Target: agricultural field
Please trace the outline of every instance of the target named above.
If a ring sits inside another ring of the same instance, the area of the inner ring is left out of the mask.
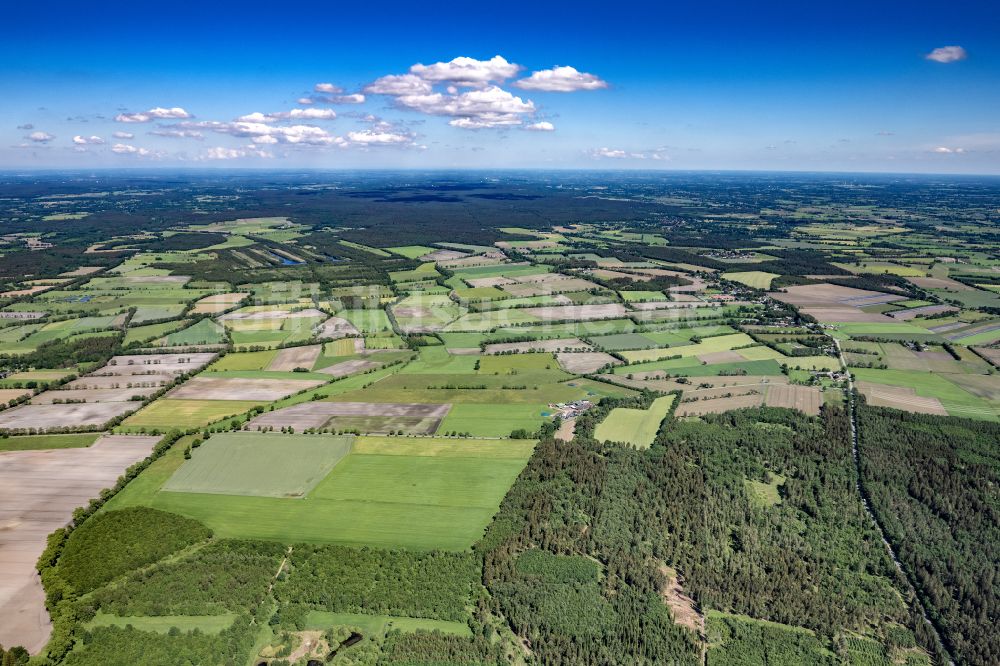
[[[856,188],[816,175],[725,176],[674,173],[635,179],[625,171],[597,183],[590,175],[553,173],[543,184],[526,176],[405,186],[393,175],[332,175],[321,185],[292,173],[262,185],[257,176],[191,177],[189,188],[114,180],[94,198],[6,196],[11,225],[43,226],[45,234],[0,237],[0,374],[0,645],[22,644],[51,666],[141,663],[334,664],[532,666],[539,664],[938,664],[953,646],[955,663],[986,664],[998,653],[984,619],[998,615],[1000,603],[977,577],[993,563],[989,527],[976,512],[997,482],[989,435],[1000,416],[1000,259],[989,239],[1000,191],[974,180],[866,179]],[[854,482],[859,477],[894,484],[892,507],[909,506],[904,525],[891,512],[869,515]],[[893,419],[904,425],[927,466],[914,470],[890,461]],[[938,645],[921,621],[910,586],[924,583],[946,641]],[[881,439],[851,455],[851,418]],[[889,560],[875,525],[885,526],[904,569]],[[250,179],[238,195],[228,182]],[[51,241],[53,253],[27,249]]]

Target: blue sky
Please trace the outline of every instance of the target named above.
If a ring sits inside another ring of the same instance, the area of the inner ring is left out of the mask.
[[[0,45],[0,168],[163,166],[290,167],[492,167],[793,170],[1000,173],[1000,6],[994,2],[705,2],[673,7],[660,3],[542,3],[509,5],[461,3],[230,3],[20,2],[4,11]]]

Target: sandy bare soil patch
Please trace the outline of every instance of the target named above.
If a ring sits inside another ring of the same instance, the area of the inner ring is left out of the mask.
[[[221,377],[213,377],[202,375],[193,378],[170,392],[168,396],[174,399],[273,401],[309,388],[321,385],[322,381],[311,379],[252,379]]]
[[[876,406],[888,407],[911,412],[947,416],[948,414],[937,398],[917,396],[913,387],[900,387],[862,381],[857,383],[857,388],[866,398],[869,404]]]
[[[989,348],[985,347],[974,347],[973,349],[978,353],[989,361],[995,366],[1000,367],[1000,349]]]
[[[614,365],[620,365],[622,361],[604,352],[592,352],[570,353],[562,352],[555,355],[561,367],[568,372],[575,374],[587,374],[592,373],[609,364]]]
[[[375,368],[379,367],[383,364],[374,361],[358,359],[338,363],[315,371],[317,372],[330,375],[334,377],[342,377]]]
[[[700,398],[689,402],[682,402],[677,408],[675,414],[679,416],[697,416],[712,413],[719,413],[731,410],[758,406],[763,403],[764,393],[751,388],[751,392],[739,395],[734,395],[730,397],[721,397],[704,399]],[[684,399],[691,399],[686,395]],[[736,388],[732,391],[736,394]]]
[[[126,283],[137,284],[141,283],[164,284],[175,284],[182,285],[191,280],[191,276],[181,275],[161,275],[157,276],[127,276],[123,278]]]
[[[419,260],[424,261],[432,261],[436,262],[441,261],[453,261],[467,257],[467,253],[461,252],[456,250],[440,249],[419,257]]]
[[[578,338],[562,338],[557,339],[508,343],[499,343],[486,345],[484,350],[485,354],[499,354],[512,351],[521,353],[530,352],[556,352],[565,350],[582,351],[588,351],[594,348]]]
[[[84,266],[71,271],[65,272],[60,274],[60,277],[76,277],[90,275],[102,271],[104,267]]]
[[[29,395],[33,392],[29,389],[0,389],[0,403],[5,404],[24,395]]]
[[[741,362],[746,360],[738,353],[734,351],[718,351],[720,352],[715,352],[697,355],[698,360],[707,364]]]
[[[703,636],[705,631],[705,616],[697,610],[697,606],[693,599],[684,592],[679,575],[669,567],[662,564],[659,568],[661,573],[668,579],[661,590],[661,596],[671,610],[674,623],[696,632],[699,636]]]
[[[952,291],[967,291],[973,288],[950,278],[920,277],[910,277],[906,279],[918,287],[925,289],[942,289]]]
[[[557,430],[553,438],[568,442],[572,440],[575,434],[576,418],[571,419],[563,419],[558,430]]]
[[[634,274],[602,268],[586,271],[595,277],[607,280],[618,279],[626,279],[643,282],[652,280],[654,276],[646,275]]]
[[[51,629],[44,605],[44,594],[34,567],[49,534],[69,521],[75,508],[86,504],[104,488],[110,487],[127,467],[148,456],[159,437],[104,436],[87,448],[8,452],[0,454],[0,645],[24,645],[30,652],[37,653],[48,639]]]
[[[867,305],[873,305],[906,299],[906,296],[890,294],[868,290],[859,289],[826,283],[812,285],[804,285],[788,287],[780,292],[770,292],[769,296],[783,302],[798,306],[807,305],[839,304],[860,307]]]
[[[448,348],[447,350],[449,354],[454,355],[481,355],[481,350],[477,347],[473,347],[469,348]]]
[[[617,303],[603,304],[566,306],[526,308],[525,312],[546,321],[560,321],[564,320],[575,321],[622,317],[626,314],[625,306]]]
[[[37,285],[28,288],[8,291],[0,292],[0,298],[15,298],[35,294],[46,291],[53,288],[54,285]]]
[[[191,353],[180,353],[129,355],[115,356],[104,366],[90,374],[93,376],[159,374],[167,373],[176,374],[195,371],[201,368],[215,358],[216,354],[209,352],[193,352]]]
[[[78,404],[27,404],[0,412],[0,429],[49,428],[85,425],[94,426],[101,426],[116,417],[137,409],[141,406],[140,402],[93,402]]]
[[[897,320],[907,321],[918,316],[923,316],[945,312],[957,312],[958,308],[948,305],[930,305],[889,313],[889,316]]]
[[[867,313],[856,307],[846,306],[825,306],[823,307],[804,307],[801,311],[816,318],[820,322],[884,323],[891,323],[896,320],[883,314],[877,313]]]
[[[307,318],[315,318],[326,317],[326,313],[314,308],[305,308],[307,309],[293,311],[285,310],[249,311],[238,311],[226,314],[218,318],[221,321],[244,321],[248,320],[259,321],[266,321]]]
[[[216,294],[205,297],[196,302],[192,312],[195,313],[214,313],[226,310],[241,302],[249,294],[241,292],[229,292],[231,293]]]
[[[119,402],[129,401],[134,396],[138,395],[145,396],[156,392],[161,387],[155,386],[147,387],[131,387],[96,389],[66,389],[46,391],[31,399],[31,404],[53,404],[58,402],[77,401],[84,401],[88,403]]]
[[[311,369],[315,363],[322,350],[322,345],[311,345],[307,346],[292,347],[279,350],[268,366],[266,370],[275,371],[292,371],[298,368]]]
[[[0,313],[0,319],[7,319],[30,320],[39,319],[47,315],[47,312],[41,311],[4,311]]]
[[[489,287],[498,287],[504,285],[516,284],[516,281],[510,278],[499,276],[495,277],[465,279],[465,281],[469,286],[474,288]]]
[[[764,404],[771,407],[780,407],[796,409],[810,415],[819,415],[822,399],[822,395],[819,388],[806,386],[787,384],[789,385],[772,385],[767,387]]]
[[[318,326],[314,332],[316,337],[327,339],[337,339],[353,335],[359,335],[360,331],[353,323],[343,318],[334,316],[328,319]]]
[[[175,375],[171,373],[154,373],[152,374],[130,375],[112,375],[100,376],[88,375],[77,379],[65,384],[63,388],[76,390],[85,389],[104,389],[161,387],[174,380]]]
[[[451,404],[327,402],[320,401],[299,404],[265,413],[251,420],[248,425],[251,430],[267,427],[279,428],[291,426],[299,432],[303,429],[329,427],[339,429],[356,429],[363,432],[386,432],[401,429],[414,433],[429,434],[435,431],[450,409]]]

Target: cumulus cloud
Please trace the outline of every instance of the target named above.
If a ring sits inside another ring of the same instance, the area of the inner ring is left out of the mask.
[[[156,130],[150,131],[149,134],[168,138],[189,138],[201,140],[205,137],[202,132],[195,130],[172,128],[162,128]]]
[[[249,139],[255,144],[268,144],[281,143],[323,146],[323,145],[341,145],[345,143],[343,139],[332,135],[321,127],[310,125],[302,125],[280,126],[254,120],[238,120],[233,122],[205,121],[179,123],[171,127],[172,129],[193,130],[202,130]]]
[[[343,88],[342,88],[331,83],[317,83],[314,87],[314,91],[320,93],[334,94],[338,94],[343,92]]]
[[[457,86],[472,87],[484,87],[493,82],[502,82],[514,76],[523,68],[519,65],[509,62],[499,54],[489,60],[483,61],[468,57],[458,57],[448,62],[440,62],[429,65],[415,64],[410,69],[410,73],[426,81],[433,83],[449,83]]]
[[[925,59],[946,64],[964,60],[966,59],[968,55],[965,49],[960,46],[946,46],[933,49],[930,53],[926,54]]]
[[[286,120],[290,119],[303,120],[334,120],[338,115],[331,109],[307,108],[305,109],[293,109],[290,111],[267,113],[255,112],[239,117],[236,122],[268,123],[279,120]]]
[[[129,132],[117,131],[113,133],[113,137],[120,139],[134,139],[134,134]]]
[[[355,131],[348,132],[347,137],[350,142],[357,144],[371,146],[378,146],[407,145],[413,143],[412,135],[392,132],[369,130]]]
[[[165,108],[161,107],[155,107],[143,112],[118,114],[115,118],[116,122],[129,123],[144,123],[159,119],[187,119],[193,117],[186,110],[180,107]]]
[[[396,96],[411,95],[421,95],[430,94],[433,89],[432,84],[418,76],[411,74],[387,75],[377,79],[364,88],[364,92],[371,94],[380,94]]]
[[[516,87],[527,90],[554,92],[568,92],[608,88],[608,83],[595,75],[579,71],[571,66],[556,66],[551,69],[536,71],[529,76],[514,83]]]
[[[455,95],[436,93],[416,95],[403,95],[396,98],[396,105],[430,115],[449,116],[453,118],[448,124],[457,127],[471,129],[492,128],[514,126],[522,124],[523,116],[536,113],[534,102],[524,100],[496,86],[491,86],[480,90],[473,90]]]
[[[41,131],[35,131],[25,136],[25,138],[33,142],[38,143],[47,143],[53,140],[55,136],[47,132]]]
[[[267,158],[273,157],[273,154],[251,145],[243,148],[230,148],[218,146],[207,149],[199,158],[203,160],[213,160],[211,161],[238,159],[250,157]]]
[[[589,151],[592,158],[601,159],[623,159],[644,160],[663,161],[671,159],[663,149],[657,149],[640,152],[632,152],[621,149],[615,149],[604,147]]]
[[[534,131],[550,132],[555,130],[555,126],[551,122],[545,121],[542,121],[527,125],[524,128],[525,130]]]
[[[111,149],[113,153],[120,154],[127,154],[141,156],[147,156],[152,155],[152,152],[145,148],[119,143],[115,143]]]
[[[961,154],[966,152],[964,148],[955,148],[944,146],[938,146],[933,148],[932,152],[939,154]]]
[[[75,135],[72,140],[75,145],[100,145],[106,143],[102,137],[94,135],[88,137],[79,135]]]

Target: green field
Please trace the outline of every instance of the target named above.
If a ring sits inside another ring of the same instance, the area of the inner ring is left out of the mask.
[[[890,370],[859,368],[850,368],[857,381],[865,381],[896,386],[913,388],[918,396],[938,398],[949,415],[954,416],[995,421],[1000,420],[1000,411],[988,401],[969,392],[947,379],[945,375],[921,371]]]
[[[121,424],[127,429],[134,429],[142,427],[160,428],[185,427],[198,427],[225,417],[246,412],[261,403],[257,401],[201,400],[161,398],[128,418]]]
[[[370,437],[359,439],[360,451],[348,454],[303,498],[274,497],[169,491],[171,484],[189,463],[194,463],[207,444],[194,451],[192,459],[178,464],[178,454],[173,449],[136,480],[142,483],[147,473],[155,479],[118,504],[144,504],[200,520],[219,537],[309,542],[422,550],[464,550],[476,541],[530,455],[534,441]],[[231,472],[213,463],[219,474],[215,477],[207,467],[199,471],[204,485],[246,485],[248,474],[273,489],[268,466],[258,456],[247,472]],[[307,440],[321,444],[343,440],[330,436],[273,434],[277,441]],[[221,439],[224,445],[228,438],[245,436],[238,432]]]
[[[184,463],[163,487],[163,491],[270,497],[302,497],[315,487],[350,451],[353,440],[352,436],[322,436],[237,432],[215,434],[191,454],[192,458]]]
[[[232,625],[237,616],[231,613],[227,614],[199,616],[119,616],[98,612],[91,621],[86,624],[88,628],[107,626],[125,627],[129,625],[140,631],[147,631],[165,634],[174,628],[184,631],[191,631],[196,629],[207,634],[216,634]]]
[[[738,282],[755,289],[769,289],[773,280],[780,275],[761,271],[747,271],[745,272],[735,272],[723,273],[720,277],[731,281]]]
[[[536,432],[546,419],[543,415],[548,412],[547,403],[540,402],[535,404],[453,404],[438,429],[438,433],[458,432],[476,437],[505,437],[515,430],[523,429],[529,432]]]
[[[220,358],[214,363],[210,367],[212,371],[223,371],[262,370],[268,366],[277,353],[277,350],[266,350],[262,351],[237,353],[230,353]]]
[[[418,245],[413,245],[409,246],[391,247],[384,249],[409,259],[415,259],[421,256],[434,252],[436,248]]]
[[[704,338],[700,343],[684,345],[665,349],[651,349],[621,352],[621,355],[631,363],[639,363],[649,361],[654,361],[671,356],[691,357],[699,355],[731,350],[738,347],[742,347],[757,344],[751,337],[743,333],[730,334]]]
[[[14,451],[58,449],[88,447],[100,437],[100,433],[75,433],[73,434],[38,435],[31,435],[7,437],[0,437],[0,452]]]
[[[648,448],[653,442],[659,430],[660,424],[670,411],[677,396],[671,395],[655,399],[648,409],[614,408],[595,429],[594,436],[599,441],[622,442],[634,445],[638,448]]]
[[[226,341],[225,329],[213,320],[209,318],[204,318],[197,323],[187,328],[168,335],[162,338],[161,343],[168,346],[181,345],[212,344]]]
[[[380,309],[356,309],[354,310],[345,310],[337,313],[337,316],[341,317],[349,321],[363,333],[376,333],[382,331],[391,331],[391,326],[385,311]]]
[[[360,614],[354,613],[342,613],[312,610],[307,614],[305,622],[306,629],[324,630],[334,626],[343,626],[360,627],[366,637],[380,637],[388,630],[397,630],[405,633],[419,631],[438,631],[445,634],[467,637],[471,637],[472,633],[467,623],[454,621],[396,616]]]

